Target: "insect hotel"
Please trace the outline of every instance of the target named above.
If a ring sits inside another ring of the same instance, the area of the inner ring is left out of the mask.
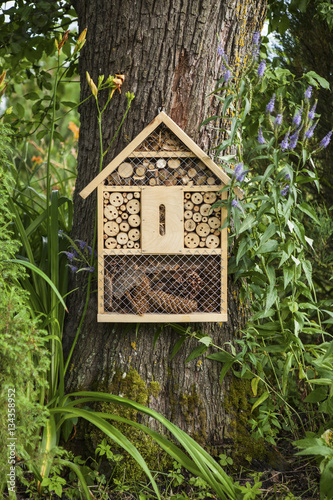
[[[80,194],[84,199],[97,187],[98,222],[98,322],[216,322],[227,321],[227,229],[220,229],[225,219],[225,210],[218,206],[218,202],[227,192],[219,193],[228,182],[230,178],[162,111],[112,162],[84,188]]]

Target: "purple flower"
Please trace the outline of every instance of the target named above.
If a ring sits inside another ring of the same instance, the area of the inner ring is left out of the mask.
[[[74,252],[65,252],[67,251],[63,252],[67,257],[68,261],[71,262],[75,259],[76,256]]]
[[[289,129],[287,133],[286,133],[284,138],[281,143],[280,147],[283,152],[289,148],[289,136],[290,132]]]
[[[231,76],[231,72],[230,70],[226,70],[224,74],[225,83],[227,83]]]
[[[294,125],[298,128],[299,127],[301,123],[301,119],[303,110],[303,108],[300,108],[294,117],[293,120]]]
[[[285,176],[285,180],[286,180],[290,181],[291,177],[290,179],[290,175],[288,172]]]
[[[264,74],[266,67],[266,61],[264,60],[262,60],[259,65],[258,68],[257,73],[260,78],[262,78]]]
[[[266,144],[266,142],[263,136],[262,128],[260,127],[259,126],[258,133],[258,139],[257,139],[259,144]]]
[[[68,266],[74,274],[75,273],[79,270],[78,269],[76,266],[70,264],[68,264]]]
[[[298,130],[294,132],[290,138],[290,142],[288,148],[290,150],[294,149],[297,145],[299,135],[300,131],[300,129],[298,129]]]
[[[234,207],[240,210],[242,210],[242,208],[238,201],[236,200],[238,199],[233,199],[232,202],[232,207]]]
[[[276,126],[277,127],[281,125],[282,123],[282,114],[278,114],[276,118],[275,119],[274,123]]]
[[[290,187],[290,185],[287,185],[283,188],[282,188],[280,192],[282,196],[286,196],[289,191]]]
[[[256,47],[259,44],[260,40],[260,31],[259,33],[258,31],[254,33],[253,38],[253,43]]]
[[[266,108],[266,113],[272,113],[274,110],[275,99],[275,95],[274,93],[271,99],[267,105]]]
[[[310,139],[313,135],[315,127],[317,126],[318,122],[314,123],[305,133],[305,137],[308,139]]]
[[[228,58],[221,43],[219,43],[217,49],[218,55],[223,57],[227,62],[228,60]]]
[[[309,86],[305,92],[304,96],[305,98],[306,99],[310,99],[312,94],[312,86]]]
[[[243,163],[239,163],[235,168],[233,173],[233,177],[234,177],[238,180],[236,181],[242,182],[247,172],[244,169]]]
[[[317,105],[317,102],[315,102],[315,103],[311,109],[308,114],[309,119],[313,120],[315,117],[315,113]]]
[[[319,147],[326,148],[330,142],[332,134],[332,130],[321,140],[320,145],[321,146]]]
[[[77,240],[77,242],[81,250],[83,250],[87,247],[87,243],[86,242],[81,240]]]

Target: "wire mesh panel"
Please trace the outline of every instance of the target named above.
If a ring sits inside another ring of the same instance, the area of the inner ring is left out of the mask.
[[[221,185],[221,180],[217,178],[207,166],[197,157],[162,123],[158,126],[154,132],[137,147],[135,151],[118,166],[116,170],[105,179],[104,185],[116,186],[140,186],[144,185],[155,186],[174,186],[178,185],[189,187],[199,185]]]
[[[146,314],[188,314],[197,312],[208,313],[220,313],[225,298],[221,296],[221,281],[226,278],[224,271],[221,267],[221,255],[167,255],[163,256],[139,255],[122,255],[118,254],[100,256],[105,271],[101,275],[99,286],[104,292],[104,312],[141,315]]]

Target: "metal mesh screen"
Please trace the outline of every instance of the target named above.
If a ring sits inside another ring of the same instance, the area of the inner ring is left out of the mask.
[[[210,185],[221,185],[221,180],[216,177],[206,166],[203,162],[192,153],[187,148],[164,124],[160,124],[156,129],[148,138],[144,140],[132,154],[111,174],[105,180],[103,184],[113,186],[117,185],[134,186],[140,186],[144,185],[155,186],[174,186],[179,185],[191,187],[191,186]]]
[[[104,291],[104,311],[122,314],[184,314],[198,312],[210,313],[215,312],[220,313],[223,300],[221,296],[221,255],[169,255],[165,256],[139,255],[117,255],[99,256],[105,268],[100,279],[99,285]]]

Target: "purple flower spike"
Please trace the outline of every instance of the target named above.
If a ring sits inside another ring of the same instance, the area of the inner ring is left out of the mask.
[[[217,49],[218,55],[221,56],[223,56],[227,61],[227,56],[224,51],[224,49],[221,43],[219,43]]]
[[[320,145],[321,146],[319,147],[326,148],[330,142],[332,134],[332,130],[321,140]]]
[[[64,252],[64,253],[67,257],[68,261],[71,262],[74,260],[75,256],[76,255],[72,252]]]
[[[300,129],[295,132],[294,133],[290,138],[290,142],[288,148],[290,150],[295,149],[295,148],[297,145]]]
[[[258,67],[257,73],[260,78],[262,78],[264,74],[266,67],[266,61],[264,60],[262,61],[261,61]]]
[[[290,187],[290,185],[287,185],[283,188],[282,188],[280,192],[282,196],[286,196],[289,191]]]
[[[288,149],[289,147],[289,136],[290,132],[289,129],[281,143],[280,147],[282,151],[284,151]]]
[[[231,76],[231,72],[230,70],[226,70],[224,74],[225,83],[227,83],[229,80]]]
[[[77,242],[81,250],[83,250],[87,247],[87,243],[86,242],[81,240],[77,240]]]
[[[259,44],[260,40],[260,32],[255,32],[253,36],[253,44],[257,46]]]
[[[267,105],[266,108],[266,113],[272,113],[274,110],[275,99],[275,95],[274,93],[271,99]]]
[[[290,181],[291,177],[290,179],[290,175],[288,172],[285,176],[285,180],[286,180]]]
[[[294,117],[293,120],[294,125],[298,128],[300,126],[301,122],[302,115],[303,109],[304,108],[300,108]]]
[[[308,139],[309,139],[313,136],[314,130],[317,125],[318,122],[314,123],[305,133],[305,137]]]
[[[76,266],[69,264],[68,266],[74,274],[78,271],[78,268]]]
[[[310,99],[312,94],[312,86],[309,86],[305,92],[304,96],[305,98],[306,99]]]
[[[258,135],[258,139],[257,139],[259,144],[266,144],[266,142],[263,136],[262,128],[260,127],[259,126]]]
[[[309,119],[313,120],[315,117],[315,113],[317,105],[317,102],[315,102],[315,103],[309,112],[308,116],[309,118]]]
[[[282,114],[278,114],[276,118],[275,119],[274,123],[277,127],[281,125],[282,123]]]
[[[247,171],[244,171],[244,167],[243,163],[239,163],[235,168],[233,174],[233,176],[238,180],[236,181],[242,182],[244,179],[246,175]]]
[[[238,201],[236,200],[238,199],[233,199],[232,202],[232,206],[238,208],[240,210],[242,210],[242,208]]]

